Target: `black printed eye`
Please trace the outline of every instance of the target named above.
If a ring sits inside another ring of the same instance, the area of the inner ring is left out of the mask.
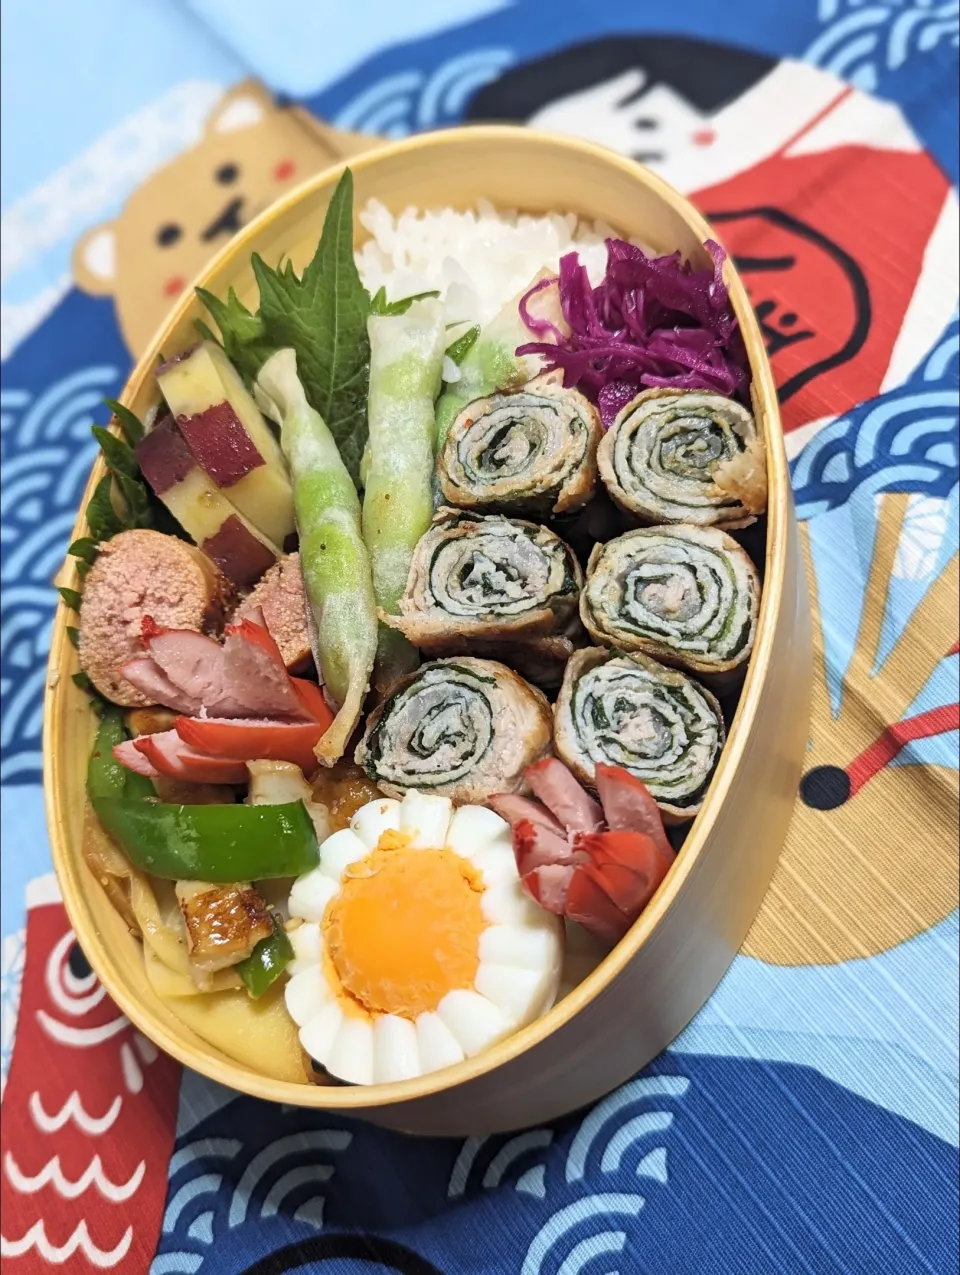
[[[159,229],[156,235],[156,240],[159,245],[165,247],[170,246],[177,242],[182,235],[182,228],[178,225],[174,223],[167,223]]]
[[[216,180],[221,184],[231,184],[236,181],[239,175],[239,170],[236,164],[230,163],[226,163],[217,169],[215,175]]]
[[[88,961],[78,944],[74,942],[69,949],[68,958],[68,964],[70,971],[78,980],[89,977],[92,971]]]

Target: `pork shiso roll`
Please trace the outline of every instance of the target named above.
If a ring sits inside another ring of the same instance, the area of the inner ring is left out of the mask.
[[[545,696],[499,662],[467,657],[434,661],[399,681],[369,719],[363,740],[356,751],[356,762],[386,795],[399,796],[411,789],[444,795],[459,803],[482,802],[493,793],[519,790],[525,768],[551,752],[551,712]]]
[[[566,663],[575,649],[586,644],[586,636],[578,619],[572,636],[560,634],[479,639],[474,636],[462,636],[452,631],[447,638],[437,640],[434,654],[446,656],[476,656],[504,663],[528,682],[547,691],[556,691],[561,684]]]
[[[596,642],[625,651],[639,651],[706,676],[728,674],[745,665],[753,646],[761,588],[756,570],[747,553],[727,534],[715,528],[680,525],[637,529],[592,550],[580,606],[584,625]]]
[[[441,650],[457,637],[490,640],[564,632],[576,618],[578,597],[583,581],[581,569],[569,547],[546,527],[501,516],[481,516],[445,508],[417,544],[404,596],[400,602],[400,615],[382,617],[423,651]]]
[[[537,377],[515,392],[494,394],[471,402],[458,413],[438,458],[437,474],[445,500],[459,507],[545,514],[560,513],[582,507],[593,495],[597,478],[596,450],[603,430],[596,408],[577,391],[564,389],[556,373]]]
[[[615,503],[647,523],[681,523],[737,528],[750,526],[766,508],[766,469],[763,443],[751,412],[735,401],[718,394],[699,390],[683,391],[656,388],[644,391],[624,407],[599,446],[598,461],[601,477]]]
[[[680,823],[697,814],[726,737],[720,706],[713,695],[685,673],[665,667],[639,653],[621,654],[598,648],[586,648],[570,657],[555,709],[555,738],[557,754],[582,782],[593,784],[596,762],[622,766],[644,783],[660,808],[666,822]]]

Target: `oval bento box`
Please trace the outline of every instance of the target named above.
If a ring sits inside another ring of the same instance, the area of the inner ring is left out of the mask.
[[[726,746],[704,803],[671,873],[632,930],[592,973],[545,1016],[476,1058],[415,1080],[369,1087],[324,1087],[271,1080],[230,1059],[195,1035],[154,995],[145,976],[138,944],[81,857],[85,775],[94,719],[85,696],[70,680],[78,666],[61,607],[54,626],[45,707],[44,761],[47,811],[54,861],[70,922],[91,965],[118,1006],[146,1036],[185,1065],[240,1092],[283,1103],[348,1112],[405,1132],[446,1135],[503,1131],[541,1122],[581,1107],[623,1083],[676,1037],[709,997],[731,962],[757,913],[786,837],[807,738],[811,669],[808,604],[773,378],[745,287],[728,261],[725,275],[750,357],[757,410],[768,450],[769,502],[764,584],[755,649]],[[643,167],[598,146],[524,129],[497,126],[453,129],[371,149],[352,161],[357,209],[374,196],[396,213],[408,206],[468,208],[482,196],[498,206],[537,213],[556,209],[607,222],[621,233],[704,263],[710,228],[686,200]],[[198,282],[222,297],[232,285],[245,303],[257,305],[250,256],[255,250],[271,264],[286,255],[299,270],[312,256],[342,164],[305,183],[250,224],[215,258]],[[140,415],[151,405],[158,352],[171,356],[192,342],[201,308],[190,289],[134,370],[121,399]],[[103,471],[98,460],[85,495],[85,504]],[[75,568],[68,564],[60,583],[76,588]],[[86,534],[81,514],[73,536]]]

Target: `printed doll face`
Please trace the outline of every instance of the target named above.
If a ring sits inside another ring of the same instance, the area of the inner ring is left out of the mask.
[[[782,63],[741,49],[688,39],[650,36],[603,39],[571,47],[511,70],[477,92],[468,108],[468,118],[475,120],[509,119],[597,142],[632,157],[665,175],[691,162],[702,164],[706,155],[723,149],[724,139],[717,134],[716,118],[766,80]]]
[[[654,168],[668,164],[671,157],[692,147],[709,146],[715,137],[710,127],[710,114],[700,109],[668,84],[651,82],[650,74],[638,67],[618,74],[593,87],[553,101],[536,111],[529,119],[531,126],[582,137],[626,154]]]

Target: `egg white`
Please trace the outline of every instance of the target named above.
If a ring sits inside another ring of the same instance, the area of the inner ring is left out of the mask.
[[[409,791],[401,801],[381,797],[357,810],[349,827],[333,834],[320,845],[320,865],[294,882],[288,910],[303,922],[289,933],[294,950],[285,991],[286,1006],[306,1052],[333,1076],[354,1084],[384,1083],[415,1078],[475,1056],[546,1012],[556,1000],[564,958],[564,930],[560,919],[541,908],[523,890],[516,867],[509,825],[491,810],[477,806],[454,808],[447,798]],[[470,863],[482,880],[481,910],[485,927],[479,936],[479,964],[473,987],[448,991],[433,1011],[421,1013],[415,1021],[393,1014],[361,1016],[345,1012],[324,971],[324,939],[320,923],[330,902],[339,895],[347,871],[374,850],[387,830],[411,834],[408,851],[447,847]]]

